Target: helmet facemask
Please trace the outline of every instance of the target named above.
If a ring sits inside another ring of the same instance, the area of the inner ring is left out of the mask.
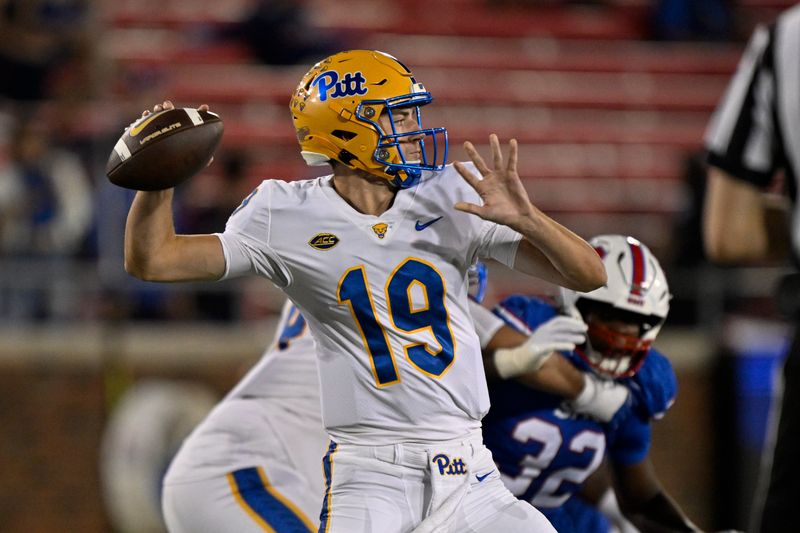
[[[442,170],[446,164],[448,150],[447,133],[445,128],[422,128],[421,107],[433,101],[430,93],[425,91],[423,86],[417,83],[413,85],[415,92],[390,98],[385,100],[365,100],[357,106],[356,117],[372,126],[378,132],[378,140],[373,156],[375,161],[385,166],[383,173],[393,177],[390,181],[399,188],[411,188],[418,183],[423,171],[433,171]],[[398,133],[395,124],[395,111],[411,108],[418,130]],[[419,160],[408,160],[400,144],[410,138],[416,138],[410,142],[419,143],[420,155]],[[392,132],[387,132],[381,124],[379,118],[382,113],[386,115]]]
[[[631,377],[641,368],[654,340],[665,319],[654,315],[645,315],[617,308],[610,304],[580,297],[575,304],[588,327],[586,343],[576,350],[579,356],[598,373],[613,378]]]

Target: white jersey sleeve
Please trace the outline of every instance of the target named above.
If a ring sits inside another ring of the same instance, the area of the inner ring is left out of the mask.
[[[514,263],[517,251],[522,235],[509,227],[488,221],[483,221],[480,237],[480,245],[478,252],[478,257],[490,257],[507,266],[513,268]]]
[[[503,320],[496,316],[489,310],[474,301],[470,300],[469,304],[469,308],[482,349],[486,347],[494,336],[504,324]]]
[[[289,271],[271,245],[271,221],[272,215],[271,204],[274,188],[271,181],[265,181],[252,192],[233,213],[227,222],[225,232],[217,235],[221,242],[225,259],[225,272],[221,280],[249,274],[255,274],[265,277],[280,287],[286,287],[292,282]]]
[[[319,385],[315,344],[305,319],[289,299],[284,306],[271,344],[257,364],[246,374],[228,395],[228,398],[257,397],[279,400],[284,404],[290,404],[292,409],[301,411],[320,417]]]

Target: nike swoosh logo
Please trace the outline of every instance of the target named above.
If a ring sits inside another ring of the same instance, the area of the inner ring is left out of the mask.
[[[134,137],[138,135],[144,128],[160,114],[160,112],[151,115],[145,120],[134,127],[130,131],[130,136]]]
[[[423,224],[418,220],[416,221],[415,228],[417,231],[421,231],[443,218],[443,216],[439,216],[439,217],[431,220]]]
[[[479,483],[481,482],[494,472],[492,471],[490,471],[482,476],[476,474],[476,477]]]

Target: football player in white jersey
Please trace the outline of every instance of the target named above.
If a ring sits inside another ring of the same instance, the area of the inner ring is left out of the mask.
[[[320,464],[328,443],[321,416],[315,346],[304,318],[288,301],[283,309],[274,340],[265,354],[184,441],[163,478],[162,509],[168,530],[172,533],[276,532],[287,533],[317,531],[324,485]]]
[[[319,524],[319,510],[325,489],[320,463],[328,443],[321,416],[315,346],[304,318],[288,300],[283,309],[273,341],[262,358],[184,441],[164,476],[162,496],[163,515],[170,533],[234,532],[242,533],[272,530],[278,533],[316,531]],[[571,350],[583,339],[581,322],[572,331],[554,332],[546,339],[539,338],[531,344],[527,337],[508,326],[492,312],[478,305],[483,297],[485,278],[474,267],[475,279],[471,278],[470,308],[481,344],[487,351],[487,357],[502,356],[504,349],[523,349],[539,360],[540,369],[529,373],[529,384],[573,400],[571,404],[577,411],[608,421],[627,400],[628,392],[622,385],[616,389],[596,387],[593,376],[579,371],[562,357],[549,357],[556,350]],[[577,403],[587,390],[594,391],[591,402]]]
[[[446,165],[446,132],[443,128],[421,129],[420,107],[431,101],[431,96],[402,63],[382,52],[361,50],[338,53],[315,65],[301,81],[289,103],[303,158],[311,165],[331,164],[333,175],[302,181],[265,180],[231,217],[223,234],[176,236],[173,223],[172,191],[138,192],[129,212],[125,237],[125,270],[139,278],[155,281],[214,280],[249,274],[264,276],[283,290],[305,316],[317,345],[323,420],[331,441],[324,463],[326,491],[319,530],[338,532],[381,531],[553,531],[552,527],[536,509],[515,499],[494,475],[492,457],[481,441],[480,421],[489,406],[480,348],[467,307],[467,268],[481,257],[491,257],[522,272],[580,291],[591,291],[606,282],[605,270],[597,254],[584,240],[543,214],[531,203],[517,173],[517,143],[512,139],[506,161],[496,135],[491,135],[492,169],[469,142],[464,146],[473,163]]]

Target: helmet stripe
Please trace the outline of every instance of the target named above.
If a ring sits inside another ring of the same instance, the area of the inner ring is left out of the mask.
[[[645,268],[646,268],[643,251],[638,242],[633,242],[629,241],[629,245],[632,253],[632,272],[631,289],[630,294],[638,296],[642,296],[642,288],[645,278]]]

